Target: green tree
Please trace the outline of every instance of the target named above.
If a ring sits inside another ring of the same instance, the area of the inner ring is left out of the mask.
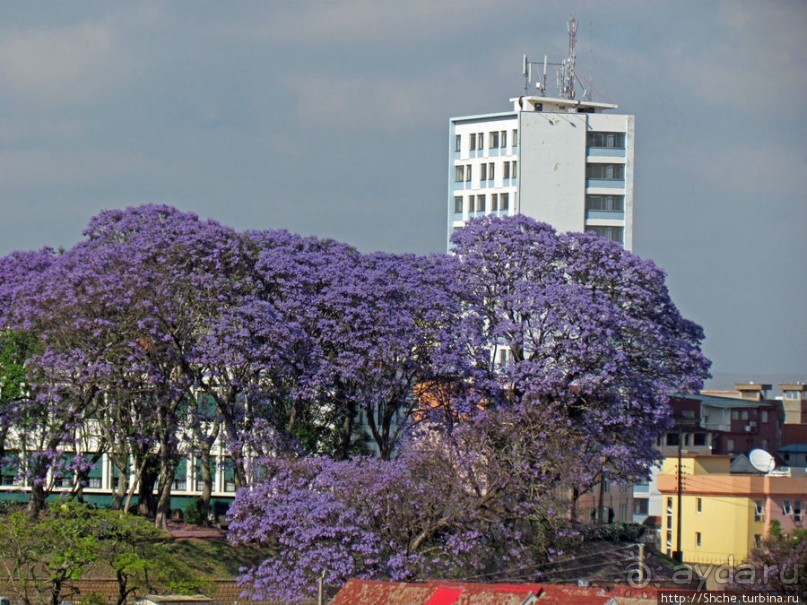
[[[95,561],[99,552],[99,541],[90,529],[92,518],[89,510],[80,505],[71,503],[58,503],[48,509],[47,514],[35,519],[21,511],[13,511],[0,526],[0,555],[8,583],[21,601],[28,605],[34,596],[38,602],[59,605],[66,582],[80,578],[87,566]]]
[[[780,524],[774,520],[771,525],[769,536],[752,552],[747,561],[736,569],[731,588],[742,591],[752,590],[773,591],[779,594],[794,595],[803,595],[807,590],[807,529],[794,529],[789,533],[783,532]]]
[[[144,518],[119,511],[95,511],[97,519],[97,534],[101,545],[100,558],[112,568],[118,584],[118,605],[124,605],[130,595],[137,592],[159,590],[183,594],[188,594],[202,591],[207,587],[191,568],[176,558],[168,548],[170,537],[168,533],[156,527]]]
[[[52,504],[36,519],[20,509],[0,520],[0,556],[5,582],[24,605],[35,603],[58,605],[69,582],[80,579],[90,565],[109,565],[118,583],[118,605],[123,605],[133,593],[144,591],[167,591],[185,594],[204,591],[208,587],[189,566],[176,558],[169,548],[170,536],[144,518],[118,511],[97,510],[77,502],[58,502]]]

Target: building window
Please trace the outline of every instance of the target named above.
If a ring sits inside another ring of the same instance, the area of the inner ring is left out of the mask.
[[[462,135],[459,134],[455,135],[455,151],[460,153],[461,149],[461,136]]]
[[[782,509],[783,515],[789,516],[793,514],[793,508],[791,503],[789,500],[785,500],[782,504]]]
[[[494,193],[491,196],[491,210],[495,212],[496,211],[498,210],[498,194]]]
[[[461,214],[463,210],[463,198],[460,196],[455,196],[454,199],[454,212],[458,214]]]
[[[501,193],[500,196],[500,205],[499,209],[503,211],[509,210],[509,193]]]
[[[754,535],[754,539],[755,547],[757,547],[758,548],[762,546],[762,535],[760,534],[756,534]]]
[[[0,485],[5,486],[10,486],[19,485],[19,459],[17,451],[6,451],[7,456],[3,459],[0,459],[0,468],[2,471],[0,474]]]
[[[668,496],[667,501],[667,513],[668,515],[672,515],[673,511],[673,498]]]
[[[794,501],[793,513],[795,522],[801,522],[802,520],[803,503],[799,500]]]
[[[465,181],[467,182],[471,182],[472,178],[472,167],[470,164],[465,166]]]
[[[624,180],[625,164],[587,164],[587,178],[591,179],[610,180]]]
[[[730,438],[728,438],[726,442],[726,447],[729,454],[733,454],[735,450],[735,443],[734,439]]]
[[[91,489],[100,489],[102,486],[101,481],[101,477],[89,477],[88,480],[87,487]]]
[[[489,163],[488,166],[488,180],[492,180],[491,181],[495,179],[495,164],[493,163]]]
[[[598,236],[620,244],[622,244],[624,240],[624,227],[608,226],[586,226],[586,233],[592,233]],[[668,436],[668,445],[678,445],[678,438],[677,433],[670,433]],[[675,438],[671,436],[675,434]]]
[[[760,413],[760,422],[763,423],[768,423],[769,421],[769,411],[767,410],[762,410]]]
[[[695,537],[696,547],[700,549],[702,542],[702,537],[701,532],[696,532]]]
[[[762,522],[764,515],[764,510],[763,503],[760,499],[755,502],[755,519],[754,517],[755,522]]]
[[[706,446],[706,433],[695,433],[693,436],[693,446]]]
[[[500,148],[506,148],[507,146],[507,132],[508,131],[504,130],[500,132],[499,144],[500,143]]]
[[[588,132],[588,147],[593,148],[621,149],[625,149],[625,133],[621,132]]]
[[[501,367],[505,367],[507,363],[507,350],[502,348],[499,352],[499,358],[498,365]]]
[[[476,134],[472,132],[469,136],[469,149],[473,151],[474,150],[476,149]]]
[[[734,420],[739,420],[739,411],[735,409],[734,408],[731,412],[731,419]]]
[[[591,210],[613,212],[624,212],[624,196],[620,195],[586,195],[586,209]]]
[[[702,498],[698,497],[696,500],[697,512],[700,513],[702,512]]]
[[[506,180],[510,178],[510,162],[504,162],[503,167],[503,179]]]
[[[649,500],[646,498],[637,498],[632,502],[634,502],[633,513],[635,515],[648,515],[649,506],[648,508]]]
[[[511,137],[512,147],[517,147],[518,145],[518,141],[517,132],[519,132],[515,129],[513,129],[511,134],[512,136]]]
[[[455,182],[463,182],[465,179],[465,165],[459,165],[455,167]]]
[[[480,166],[480,181],[484,182],[488,180],[487,177],[487,164],[483,163]]]
[[[499,131],[494,131],[489,134],[489,148],[493,149],[499,147]]]
[[[517,161],[513,160],[515,161],[512,161],[511,178],[517,178]]]
[[[485,194],[481,194],[476,196],[476,212],[485,212],[486,198]]]

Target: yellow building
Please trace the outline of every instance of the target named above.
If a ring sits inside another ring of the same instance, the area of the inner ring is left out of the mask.
[[[727,456],[705,455],[684,455],[681,460],[681,519],[680,550],[684,562],[718,564],[744,562],[757,543],[767,535],[772,520],[777,520],[786,531],[796,527],[804,527],[804,509],[807,504],[807,474],[804,469],[793,468],[768,474],[742,474],[730,472],[731,457]],[[661,538],[663,550],[670,556],[679,549],[678,536],[679,503],[678,486],[678,457],[669,457],[665,461],[657,482],[663,498]]]

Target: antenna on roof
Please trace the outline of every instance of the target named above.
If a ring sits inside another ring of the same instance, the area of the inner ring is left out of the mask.
[[[557,72],[557,87],[560,98],[571,100],[575,99],[575,78],[577,21],[571,16],[567,24],[569,40],[569,54],[561,63],[550,62],[545,54],[542,62],[531,61],[525,53],[522,60],[522,74],[524,78],[524,93],[528,96],[533,80],[532,66],[542,66],[542,79],[534,84],[540,96],[546,95],[547,85],[547,70],[549,65],[558,67]],[[587,91],[584,96],[588,95]]]
[[[569,41],[569,52],[567,58],[563,60],[560,68],[557,73],[558,79],[558,88],[561,98],[572,100],[576,97],[574,89],[575,81],[576,43],[577,23],[574,17],[570,17],[567,26]]]

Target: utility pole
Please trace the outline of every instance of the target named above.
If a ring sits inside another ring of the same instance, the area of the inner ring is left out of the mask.
[[[683,563],[682,542],[682,494],[683,490],[682,473],[682,453],[683,429],[679,425],[678,436],[677,469],[677,523],[676,550],[673,554],[673,559],[679,563]]]
[[[324,601],[323,598],[324,594],[323,585],[325,574],[327,572],[323,571],[317,580],[317,605],[324,605]]]
[[[639,542],[638,547],[638,566],[639,576],[638,580],[641,585],[645,580],[645,568],[644,564],[645,554],[645,546],[644,542]]]

